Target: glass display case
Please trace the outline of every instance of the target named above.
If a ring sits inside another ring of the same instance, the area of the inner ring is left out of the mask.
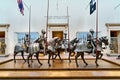
[[[28,34],[28,32],[17,32],[17,43],[19,43],[23,44],[24,40],[25,34]],[[30,35],[30,43],[34,42],[37,38],[38,40],[39,34],[38,32],[37,32],[31,32]]]

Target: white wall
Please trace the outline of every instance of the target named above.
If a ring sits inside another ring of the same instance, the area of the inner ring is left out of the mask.
[[[50,0],[50,6],[49,15],[52,16],[60,15],[61,16],[66,16],[67,14],[67,5],[69,9],[69,16],[70,22],[69,20],[70,30],[70,39],[74,38],[76,36],[76,32],[81,31],[89,31],[90,28],[93,28],[95,31],[96,15],[96,10],[91,16],[89,13],[89,7],[88,5],[90,0],[55,0]],[[5,23],[10,24],[8,35],[8,38],[9,44],[7,44],[10,52],[12,55],[15,42],[14,33],[17,32],[27,32],[28,30],[28,20],[29,16],[28,13],[29,13],[28,9],[27,9],[24,4],[24,13],[25,15],[23,16],[20,14],[17,3],[17,0],[0,0],[0,24],[1,24]],[[98,3],[99,9],[98,8],[99,15],[99,30],[103,35],[107,35],[107,33],[105,23],[119,23],[120,21],[120,7],[119,7],[116,9],[113,8],[119,4],[120,4],[120,0],[97,0],[100,2]],[[40,32],[41,29],[45,29],[46,23],[46,17],[45,17],[47,14],[47,0],[22,0],[29,6],[30,4],[32,8],[31,15],[31,31]],[[57,6],[57,1],[58,1],[58,9]]]

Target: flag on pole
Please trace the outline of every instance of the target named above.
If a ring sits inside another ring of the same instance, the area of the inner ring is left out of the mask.
[[[22,15],[24,15],[24,9],[23,5],[22,0],[17,0],[18,6]]]
[[[91,0],[90,3],[90,16],[96,9],[96,4],[95,0]]]

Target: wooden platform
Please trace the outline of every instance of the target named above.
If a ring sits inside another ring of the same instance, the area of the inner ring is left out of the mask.
[[[65,59],[62,60],[62,61],[58,59],[54,60],[54,63],[51,59],[51,64],[50,68],[47,62],[49,61],[46,59],[40,59],[41,63],[43,63],[43,65],[39,65],[39,64],[36,59],[32,60],[34,61],[30,63],[31,65],[29,68],[27,62],[25,62],[21,59],[17,59],[15,64],[13,59],[11,59],[3,63],[1,63],[0,68],[0,70],[21,70],[19,71],[26,70],[120,70],[120,65],[118,64],[112,63],[107,61],[103,59],[101,59],[98,61],[99,65],[100,66],[96,67],[95,60],[96,59],[93,59],[87,58],[86,61],[88,63],[87,67],[80,58],[78,61],[79,63],[79,67],[76,67],[76,64],[74,59],[73,58],[70,63],[69,60]]]
[[[0,79],[52,79],[74,79],[79,80],[79,79],[83,80],[84,79],[88,80],[92,79],[93,80],[99,79],[108,80],[106,79],[115,80],[115,79],[118,80],[120,79],[120,68],[119,59],[118,61],[117,59],[118,63],[112,60],[111,61],[111,57],[105,57],[98,61],[99,65],[100,66],[96,67],[95,62],[95,58],[91,57],[92,56],[87,56],[86,59],[88,66],[85,66],[85,65],[80,58],[78,62],[79,63],[79,67],[76,67],[75,61],[73,56],[72,61],[70,64],[68,60],[65,56],[62,57],[63,61],[61,61],[58,59],[56,59],[53,63],[51,59],[51,67],[48,66],[47,61],[47,56],[43,56],[45,57],[40,57],[40,60],[43,64],[41,67],[38,63],[36,59],[31,63],[31,67],[28,67],[28,64],[23,61],[20,57],[18,58],[16,63],[14,63],[13,58],[10,58],[7,60],[0,62]]]
[[[48,66],[47,61],[48,60],[41,60],[42,63],[45,63],[41,66],[40,67],[36,60],[32,61],[34,62],[30,64],[33,66],[29,67],[27,65],[27,63],[24,63],[23,60],[17,60],[17,63],[14,63],[13,60],[11,60],[5,63],[1,64],[0,69],[1,73],[0,71],[0,78],[5,79],[6,79],[6,77],[10,79],[14,79],[18,78],[23,79],[72,79],[70,78],[75,79],[120,79],[120,66],[116,64],[111,63],[104,60],[100,60],[99,63],[100,66],[98,67],[96,67],[95,63],[94,65],[94,61],[93,59],[91,60],[88,59],[87,62],[90,64],[87,66],[86,67],[80,59],[79,63],[80,63],[79,67],[76,67],[76,66],[73,59],[71,63],[68,62],[68,60],[63,60],[63,62],[62,62],[58,60],[57,60],[53,63],[52,61],[52,66],[50,67]]]

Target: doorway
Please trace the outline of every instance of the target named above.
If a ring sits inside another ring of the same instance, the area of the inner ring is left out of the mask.
[[[6,48],[5,41],[5,31],[0,31],[0,54],[5,54],[5,46]]]
[[[114,31],[110,31],[110,41],[112,48],[111,47],[112,53],[116,53],[119,54],[120,52],[120,31],[116,31],[118,30]]]
[[[59,37],[62,41],[63,37],[63,31],[52,31],[52,38],[55,37]]]
[[[0,31],[0,38],[5,38],[5,31]]]
[[[110,45],[108,49],[108,53],[109,52],[113,54],[120,54],[120,24],[118,23],[107,23],[105,24],[107,28],[108,37]]]

